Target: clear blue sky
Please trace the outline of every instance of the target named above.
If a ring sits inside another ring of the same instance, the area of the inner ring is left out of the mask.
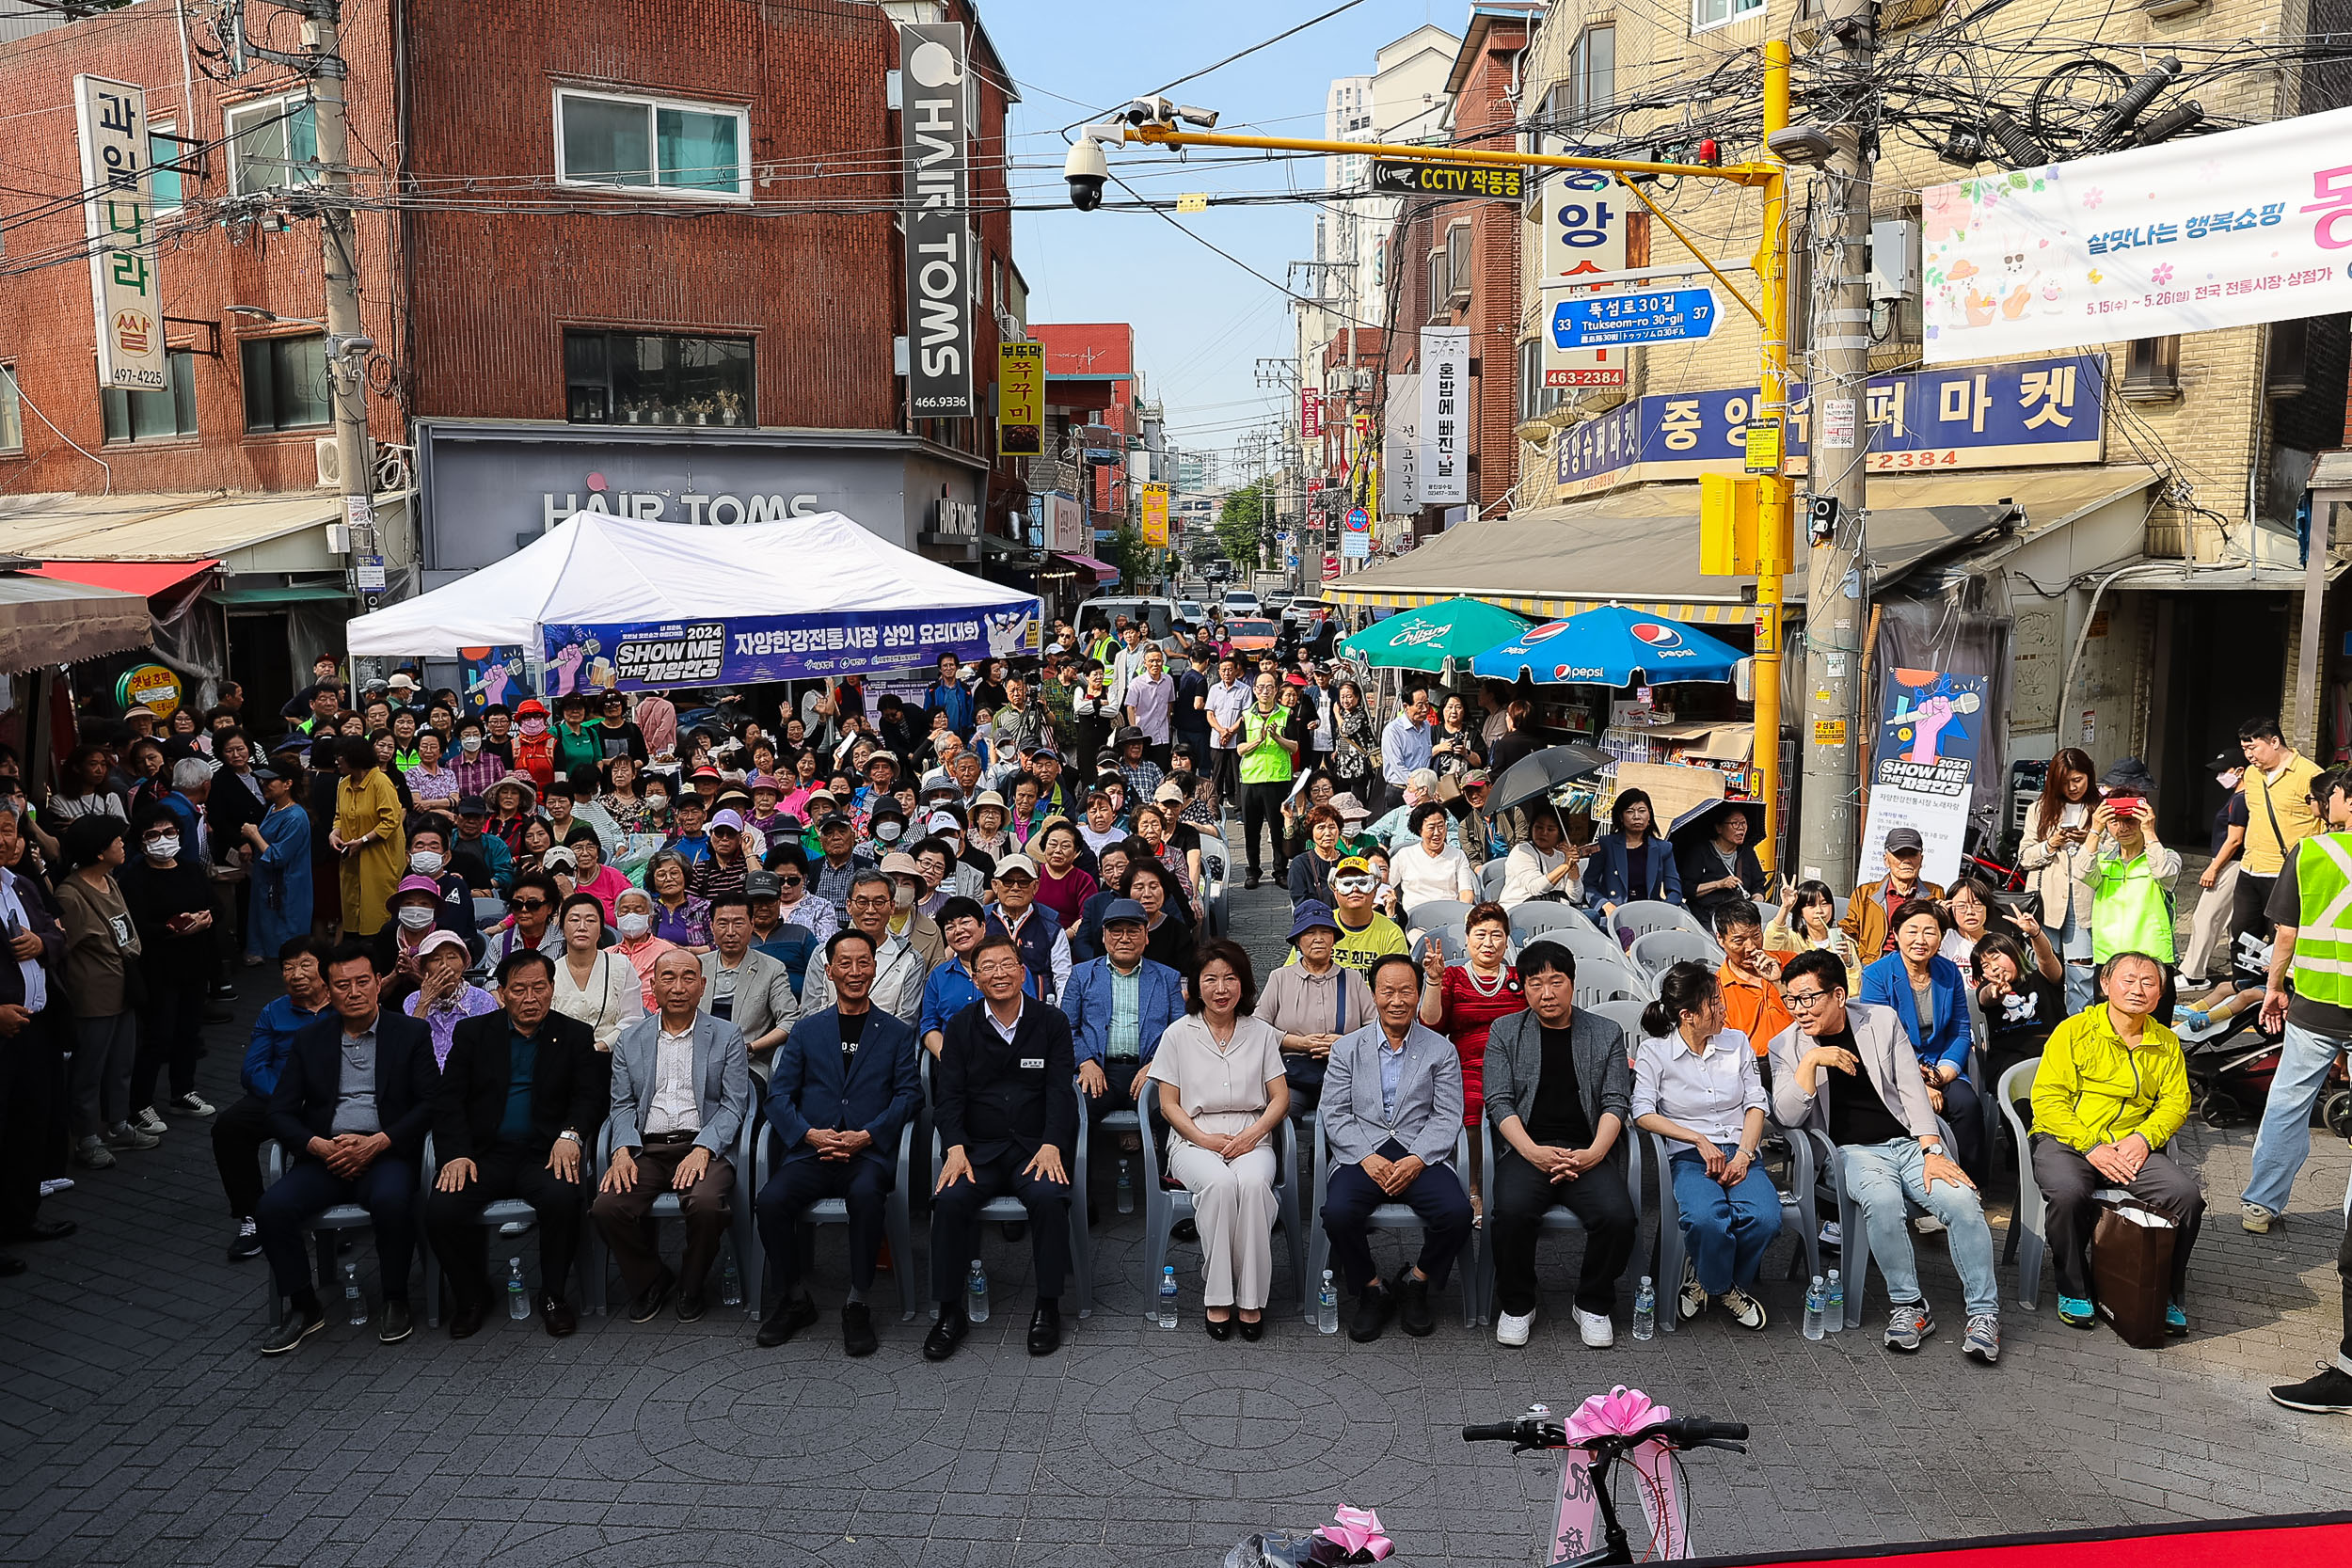
[[[1200,214],[1079,213],[1066,206],[1061,127],[1189,73],[1330,9],[1339,0],[1203,0],[1082,8],[1061,0],[981,0],[981,19],[1025,98],[1013,110],[1015,202],[1053,202],[1054,212],[1015,214],[1015,258],[1029,286],[1032,322],[1124,321],[1133,325],[1148,393],[1166,404],[1172,438],[1184,446],[1229,448],[1245,427],[1276,415],[1279,395],[1256,385],[1256,358],[1294,353],[1295,321],[1287,300],[1273,288],[1174,228],[1171,219],[1273,279],[1284,280],[1286,261],[1312,258],[1314,205],[1214,206]],[[1333,76],[1370,72],[1375,49],[1429,21],[1458,32],[1468,8],[1427,0],[1362,0],[1351,9],[1171,91],[1169,97],[1220,112],[1219,128],[1319,137],[1327,86]],[[1112,166],[1145,196],[1315,191],[1324,184],[1321,158],[1264,162],[1252,155],[1197,155],[1186,165],[1163,150],[1113,152]]]

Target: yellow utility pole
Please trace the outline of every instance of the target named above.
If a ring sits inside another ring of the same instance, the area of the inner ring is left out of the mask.
[[[1694,245],[1690,248],[1763,328],[1758,419],[1769,420],[1776,441],[1786,412],[1788,308],[1786,257],[1786,166],[1778,159],[1717,166],[1606,159],[1511,150],[1189,132],[1156,123],[1122,126],[1123,142],[1172,148],[1209,147],[1394,158],[1434,164],[1484,164],[1607,172],[1654,213],[1658,211],[1626,177],[1649,174],[1705,179],[1760,188],[1764,196],[1763,240],[1754,259],[1762,298],[1752,304]],[[1758,570],[1754,674],[1758,791],[1766,812],[1766,832],[1756,852],[1768,869],[1774,867],[1780,784],[1781,578],[1790,564],[1792,524],[1791,488],[1777,444],[1771,470],[1760,479],[1756,499]],[[1764,130],[1767,135],[1788,124],[1789,102],[1789,50],[1784,41],[1772,41],[1765,51]],[[1678,236],[1683,231],[1659,214]]]

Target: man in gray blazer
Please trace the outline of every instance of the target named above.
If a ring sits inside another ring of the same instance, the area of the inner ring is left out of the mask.
[[[1998,1359],[1998,1292],[1992,1239],[1976,1187],[1947,1152],[1915,1054],[1894,1009],[1848,1002],[1845,966],[1832,952],[1818,950],[1798,955],[1785,966],[1780,984],[1795,1022],[1770,1043],[1775,1116],[1783,1125],[1822,1134],[1836,1148],[1847,1193],[1862,1210],[1869,1249],[1885,1281],[1892,1307],[1883,1343],[1891,1351],[1915,1354],[1935,1326],[1919,1287],[1905,1200],[1916,1203],[1944,1223],[1955,1272],[1962,1277],[1968,1318],[1962,1352],[1986,1366]]]
[[[696,956],[677,948],[657,958],[651,981],[660,1011],[624,1028],[612,1051],[610,1127],[614,1152],[591,1207],[592,1217],[619,1263],[631,1296],[628,1310],[632,1323],[651,1320],[676,1286],[680,1322],[694,1322],[706,1313],[706,1281],[724,1232],[736,1175],[728,1156],[752,1108],[744,1037],[733,1023],[699,1011],[706,983]],[[675,1275],[661,1262],[648,1213],[664,1189],[678,1193],[688,1235],[679,1271]]]
[[[753,927],[748,895],[740,893],[718,893],[709,901],[709,927],[715,950],[699,956],[704,984],[700,1011],[733,1023],[743,1037],[752,1074],[764,1085],[774,1050],[783,1041],[800,1014],[788,970],[781,959],[752,947]]]
[[[1378,958],[1370,974],[1376,1022],[1340,1038],[1328,1056],[1320,1111],[1331,1165],[1322,1215],[1335,1261],[1358,1299],[1348,1333],[1357,1343],[1375,1340],[1391,1314],[1409,1336],[1425,1337],[1435,1330],[1428,1296],[1471,1235],[1472,1214],[1465,1183],[1452,1163],[1463,1126],[1464,1083],[1458,1054],[1450,1041],[1416,1020],[1422,974],[1407,955],[1394,954]],[[1379,1279],[1367,1242],[1372,1212],[1389,1201],[1407,1203],[1426,1227],[1419,1260],[1391,1291]]]
[[[1524,1347],[1538,1306],[1534,1253],[1543,1217],[1555,1205],[1567,1208],[1586,1232],[1582,1263],[1572,1312],[1583,1344],[1596,1349],[1613,1345],[1616,1286],[1634,1250],[1637,1217],[1626,1177],[1632,1078],[1624,1029],[1603,1016],[1574,1008],[1575,958],[1564,942],[1535,941],[1518,962],[1529,1010],[1496,1021],[1488,1036],[1484,1066],[1484,1113],[1494,1128],[1492,1177],[1488,1184],[1486,1227],[1494,1263],[1498,1343]]]

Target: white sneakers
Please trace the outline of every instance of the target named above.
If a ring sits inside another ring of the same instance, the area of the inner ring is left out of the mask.
[[[1613,1343],[1613,1323],[1608,1315],[1590,1313],[1578,1308],[1571,1312],[1583,1345],[1589,1348],[1610,1348]],[[1496,1317],[1496,1338],[1499,1345],[1511,1348],[1524,1347],[1528,1343],[1535,1312],[1517,1315],[1498,1310]]]

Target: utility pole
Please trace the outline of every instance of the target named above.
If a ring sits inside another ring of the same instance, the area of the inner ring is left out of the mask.
[[[364,335],[356,266],[357,243],[350,187],[345,87],[349,71],[340,53],[340,0],[308,0],[305,40],[314,54],[313,94],[319,165],[327,358],[339,462],[340,489],[349,531],[357,589],[371,609],[385,588],[382,547],[373,510],[373,461],[367,425],[365,360],[375,345]]]
[[[1824,197],[1819,230],[1808,235],[1815,279],[1811,315],[1808,561],[1805,617],[1805,725],[1802,746],[1804,783],[1796,863],[1801,877],[1841,888],[1854,886],[1861,830],[1860,787],[1868,730],[1861,711],[1869,603],[1859,562],[1867,524],[1867,356],[1871,340],[1867,273],[1875,145],[1861,115],[1831,133],[1834,147],[1817,187]],[[1870,0],[1829,0],[1826,37],[1835,73],[1847,79],[1838,102],[1861,103],[1870,95],[1875,42]]]

